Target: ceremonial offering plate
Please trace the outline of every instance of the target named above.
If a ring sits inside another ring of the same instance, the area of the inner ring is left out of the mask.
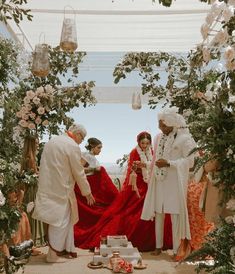
[[[104,264],[101,262],[96,262],[98,263],[91,261],[93,262],[88,263],[88,265],[87,266],[92,269],[94,269],[103,268]]]
[[[143,270],[141,269],[146,269],[147,268],[147,264],[136,264],[138,265],[134,265],[134,269]]]

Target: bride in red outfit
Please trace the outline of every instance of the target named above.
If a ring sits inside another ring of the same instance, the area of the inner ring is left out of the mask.
[[[81,195],[79,187],[75,184],[75,193],[76,195],[79,214],[79,219],[78,223],[74,226],[75,233],[75,237],[78,238],[80,231],[86,231],[94,226],[98,221],[104,212],[107,208],[113,201],[118,193],[118,191],[111,179],[107,173],[104,167],[101,166],[95,156],[100,154],[102,147],[102,142],[96,138],[89,138],[86,146],[87,152],[82,152],[82,163],[84,167],[91,190],[95,199],[95,204],[91,206],[88,205],[85,197]]]
[[[137,145],[131,152],[129,156],[126,177],[121,191],[112,204],[104,213],[96,225],[89,230],[85,231],[76,226],[75,229],[75,246],[82,248],[93,248],[99,246],[101,237],[109,235],[126,235],[129,241],[141,251],[149,251],[155,249],[155,233],[154,222],[140,220],[140,217],[142,210],[145,197],[147,191],[148,167],[152,160],[151,135],[147,132],[142,132],[137,137]],[[169,229],[171,227],[169,218],[165,218],[165,235],[164,242],[165,248],[170,248],[172,243],[171,231]]]

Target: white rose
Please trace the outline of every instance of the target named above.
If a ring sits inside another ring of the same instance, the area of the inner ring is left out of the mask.
[[[217,72],[222,72],[224,69],[224,67],[222,63],[218,63],[215,69]]]
[[[234,8],[231,6],[227,6],[224,10],[222,14],[223,18],[224,16],[224,21],[227,22],[229,21],[232,16],[234,16]]]
[[[213,21],[214,23],[215,17],[214,13],[208,13],[208,15],[207,15],[205,20],[208,25],[212,25]]]
[[[208,35],[210,28],[208,24],[204,23],[201,27],[201,34],[204,40],[208,37]]]
[[[206,90],[209,91],[212,89],[213,85],[213,83],[209,83],[206,87]]]
[[[214,85],[214,89],[216,89],[216,90],[220,88],[221,88],[221,82],[217,80]]]
[[[0,206],[3,206],[5,203],[6,199],[3,194],[1,190],[0,191]]]
[[[211,60],[210,51],[208,50],[209,49],[204,47],[202,51],[203,55],[203,60],[206,64],[207,63]]]
[[[228,102],[231,103],[235,103],[235,96],[233,95],[229,95],[229,99]]]
[[[228,61],[232,61],[235,57],[235,51],[233,47],[229,46],[225,49],[224,56],[224,58]]]
[[[217,16],[226,8],[226,4],[223,2],[216,1],[212,4],[211,9],[211,11]]]
[[[207,90],[205,94],[204,94],[206,99],[209,101],[211,101],[213,98],[213,92],[209,90]]]
[[[235,0],[229,0],[228,3],[228,5],[235,7]]]
[[[233,223],[233,216],[227,216],[225,219],[226,223],[231,224]]]
[[[230,210],[235,210],[235,199],[230,199],[226,204],[226,208]]]
[[[27,205],[26,209],[27,213],[29,213],[33,210],[34,206],[34,202],[29,202]]]

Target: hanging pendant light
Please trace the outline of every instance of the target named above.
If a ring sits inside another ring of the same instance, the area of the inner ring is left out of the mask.
[[[72,7],[68,6],[67,5],[64,9],[64,17],[61,35],[60,44],[61,49],[67,52],[73,52],[77,49],[78,45],[77,40],[76,23],[75,18],[75,13]],[[65,11],[66,7],[70,7],[73,11],[74,13],[74,18],[65,18]]]
[[[49,49],[47,44],[45,44],[45,33],[44,36],[44,42],[42,45],[40,42],[41,33],[39,39],[39,44],[35,45],[35,51],[33,52],[32,71],[33,75],[40,77],[46,77],[49,73],[50,69],[49,58]]]
[[[133,92],[132,99],[132,109],[136,110],[141,109],[142,106],[141,101],[141,97],[139,92]]]

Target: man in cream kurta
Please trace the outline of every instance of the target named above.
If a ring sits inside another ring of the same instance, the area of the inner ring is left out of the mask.
[[[80,125],[72,125],[66,134],[52,138],[45,146],[42,155],[40,164],[38,189],[35,202],[35,206],[33,214],[34,218],[42,221],[49,225],[48,228],[48,232],[49,250],[47,256],[47,262],[63,262],[66,260],[58,256],[59,252],[64,252],[73,256],[77,255],[75,253],[73,226],[78,220],[78,213],[76,199],[74,191],[74,186],[75,182],[79,185],[82,195],[86,196],[88,204],[90,205],[94,203],[94,199],[91,193],[90,187],[85,175],[83,167],[81,164],[81,152],[78,144],[80,144],[86,135],[86,131],[84,127]]]
[[[173,251],[175,255],[180,244],[180,240],[186,238],[191,239],[188,217],[186,197],[187,195],[187,184],[189,180],[189,169],[194,165],[194,154],[189,155],[190,152],[196,145],[187,128],[184,118],[177,113],[177,108],[172,107],[159,114],[159,128],[161,129],[162,133],[157,136],[155,140],[153,158],[151,166],[149,185],[145,200],[141,219],[149,220],[155,217],[156,248],[155,255],[160,254],[163,243],[163,235],[164,219],[165,213],[171,214],[173,238]]]

